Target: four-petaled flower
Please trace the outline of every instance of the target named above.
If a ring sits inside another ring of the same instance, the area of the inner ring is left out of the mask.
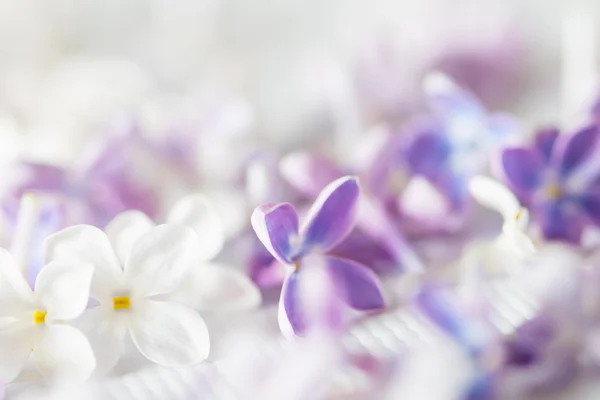
[[[509,186],[519,198],[522,203],[530,209],[534,219],[539,225],[545,239],[562,240],[573,243],[579,243],[584,229],[589,224],[600,226],[600,159],[597,154],[597,147],[599,135],[597,126],[589,126],[570,135],[560,136],[556,129],[541,130],[536,136],[533,147],[512,148],[506,149],[501,153],[501,172]]]
[[[83,263],[78,265],[60,262],[51,262],[42,269],[35,282],[35,291],[31,290],[10,253],[4,249],[0,249],[0,377],[3,382],[10,382],[16,378],[32,354],[38,370],[46,377],[61,380],[82,380],[90,376],[95,367],[95,358],[90,344],[83,333],[64,322],[78,318],[84,311],[87,305],[93,271],[92,265]]]
[[[285,335],[302,334],[307,328],[304,312],[298,307],[297,294],[298,281],[303,275],[304,268],[310,263],[322,264],[332,277],[337,295],[343,303],[356,310],[369,311],[386,307],[379,280],[373,272],[363,265],[353,261],[330,256],[324,254],[345,238],[350,232],[354,224],[356,208],[360,193],[356,177],[343,177],[329,184],[320,194],[308,212],[308,216],[303,226],[299,228],[298,215],[295,208],[288,203],[262,205],[256,208],[251,219],[252,225],[259,239],[279,262],[293,267],[293,272],[287,276],[282,289],[279,306],[279,325]]]
[[[208,330],[201,316],[189,307],[165,298],[180,288],[191,270],[198,263],[198,238],[192,229],[175,224],[167,224],[154,227],[143,233],[134,241],[120,240],[116,236],[109,237],[100,229],[87,225],[80,225],[67,228],[51,236],[45,242],[46,259],[74,263],[80,265],[91,264],[95,267],[90,296],[100,304],[88,310],[83,317],[90,324],[89,329],[83,327],[95,352],[98,368],[101,373],[108,371],[119,359],[128,333],[138,349],[146,358],[161,365],[172,366],[195,364],[207,358],[209,351],[209,341]]]

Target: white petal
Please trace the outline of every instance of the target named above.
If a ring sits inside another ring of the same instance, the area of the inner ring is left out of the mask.
[[[117,363],[124,351],[124,343],[127,333],[126,318],[118,318],[125,315],[118,315],[108,307],[99,306],[88,310],[76,321],[77,326],[86,336],[94,353],[96,360],[96,375],[103,375],[109,372]]]
[[[55,324],[45,326],[45,332],[39,337],[34,346],[33,354],[36,366],[40,372],[45,377],[60,381],[81,381],[87,379],[92,373],[95,367],[95,358],[91,347],[85,335],[77,329],[71,326],[62,324]]]
[[[498,212],[502,215],[505,220],[511,220],[516,218],[521,211],[521,206],[515,195],[505,186],[499,182],[484,176],[474,176],[469,183],[469,191],[476,201],[482,205]]]
[[[68,320],[73,319],[80,315],[85,309],[88,303],[91,283],[94,270],[92,264],[72,265],[54,261],[43,267],[36,280],[35,289],[38,300],[48,313],[47,319],[52,320]]]
[[[189,228],[178,225],[171,225],[167,224],[155,227],[141,237],[134,246],[125,266],[125,280],[129,284],[134,296],[148,296],[169,293],[179,288],[193,267],[198,265],[197,249],[198,245],[196,233]]]
[[[46,261],[58,261],[69,264],[78,265],[92,264],[94,268],[94,274],[92,282],[91,297],[101,300],[111,296],[113,291],[118,285],[121,279],[122,273],[121,267],[113,249],[105,233],[95,227],[87,225],[79,225],[64,229],[46,239],[45,246]]]
[[[155,363],[166,366],[181,366],[195,364],[207,359],[210,349],[209,334],[206,326],[201,316],[189,308],[176,303],[166,303],[147,300],[144,305],[135,315],[131,325],[131,334],[134,342],[142,354]]]
[[[7,250],[0,248],[0,316],[10,316],[15,314],[32,305],[33,297],[33,293],[20,271],[16,263],[13,258]]]
[[[181,224],[189,227],[197,233],[200,243],[198,251],[202,260],[209,260],[213,258],[221,251],[225,240],[223,228],[223,224],[212,203],[208,198],[200,194],[193,194],[182,199],[174,205],[167,219],[167,223]]]
[[[5,327],[0,331],[0,380],[3,382],[10,382],[15,379],[23,368],[31,353],[31,349],[35,340],[34,329],[28,328],[24,328],[19,324],[12,324],[11,326]]]
[[[261,294],[259,289],[249,277],[242,272],[234,268],[216,264],[209,264],[199,268],[195,268],[188,278],[187,282],[179,294],[178,300],[195,309],[222,311],[235,311],[252,309],[258,307],[261,302]]]
[[[122,265],[124,265],[127,257],[130,253],[136,241],[145,233],[152,229],[155,225],[146,214],[136,210],[130,210],[119,214],[106,226],[105,231]]]

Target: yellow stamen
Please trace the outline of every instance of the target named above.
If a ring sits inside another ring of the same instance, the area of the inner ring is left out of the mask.
[[[515,217],[515,220],[518,221],[519,221],[519,220],[523,213],[523,208],[520,208],[518,212]]]
[[[546,194],[551,200],[555,200],[559,199],[562,195],[562,190],[560,186],[556,184],[551,184],[546,187]]]
[[[118,310],[127,309],[131,308],[131,304],[129,296],[115,296],[117,297],[113,297],[113,306],[114,310]]]
[[[295,261],[294,264],[294,271],[296,272],[298,271],[300,267],[300,263],[297,261]]]
[[[46,319],[47,311],[42,311],[38,310],[34,312],[33,318],[33,322],[37,325],[44,324]]]

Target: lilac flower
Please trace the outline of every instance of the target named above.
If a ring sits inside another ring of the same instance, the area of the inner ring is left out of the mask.
[[[353,177],[343,177],[329,184],[320,194],[309,211],[305,223],[299,228],[298,216],[295,208],[290,203],[268,204],[256,207],[251,219],[252,225],[259,239],[277,260],[283,264],[293,267],[292,273],[287,276],[282,289],[279,306],[279,324],[284,334],[303,334],[307,328],[305,313],[298,305],[297,296],[298,286],[306,268],[313,262],[322,263],[336,284],[336,295],[350,308],[362,311],[378,310],[385,306],[381,285],[375,274],[365,266],[356,262],[331,256],[325,254],[348,235],[353,227],[360,193],[357,179]]]
[[[447,200],[451,209],[457,211],[463,209],[468,199],[468,179],[475,174],[482,172],[488,167],[490,153],[502,143],[510,139],[511,135],[517,131],[517,125],[511,118],[502,114],[489,114],[473,95],[463,90],[442,74],[434,74],[427,77],[424,84],[429,100],[434,119],[414,125],[415,135],[404,154],[411,174],[425,177]]]
[[[501,171],[506,181],[522,203],[530,209],[534,221],[538,223],[542,233],[546,239],[566,241],[579,244],[584,227],[591,225],[600,225],[600,163],[596,152],[599,136],[598,127],[591,125],[567,136],[560,136],[557,129],[540,130],[537,134],[532,147],[511,148],[504,150],[501,155]]]

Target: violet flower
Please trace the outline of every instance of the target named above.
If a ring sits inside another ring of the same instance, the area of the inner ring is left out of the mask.
[[[558,130],[550,129],[539,131],[535,138],[534,144],[530,147],[510,148],[503,151],[501,157],[501,172],[509,186],[519,198],[522,204],[529,208],[534,221],[538,223],[544,238],[552,240],[561,240],[572,243],[579,243],[584,229],[591,225],[600,225],[600,160],[596,154],[599,135],[597,126],[591,125],[567,136],[559,136]]]
[[[259,239],[278,261],[293,268],[292,272],[287,276],[282,289],[279,306],[279,324],[283,333],[287,335],[304,333],[308,327],[306,317],[297,300],[298,283],[302,278],[305,269],[312,262],[322,263],[335,283],[336,294],[345,305],[352,309],[363,311],[372,311],[386,307],[380,282],[375,274],[365,266],[353,261],[326,255],[326,253],[347,236],[353,228],[360,192],[357,179],[353,177],[343,177],[329,184],[320,194],[309,211],[305,223],[299,228],[298,215],[294,206],[288,203],[266,204],[256,208],[251,219],[252,225]]]

